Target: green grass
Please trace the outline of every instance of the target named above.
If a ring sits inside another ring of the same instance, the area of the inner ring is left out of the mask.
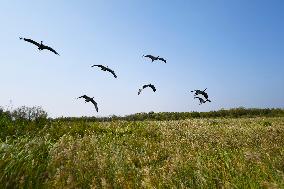
[[[284,188],[284,117],[264,118],[258,117],[256,118],[215,118],[191,119],[172,121],[124,121],[100,122],[51,120],[39,126],[34,123],[19,124],[19,130],[17,124],[6,125],[2,123],[0,133],[0,188]]]

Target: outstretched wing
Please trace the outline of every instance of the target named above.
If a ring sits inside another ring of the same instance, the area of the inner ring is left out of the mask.
[[[199,106],[201,103],[202,105],[201,98],[200,97],[194,97],[194,99],[198,99],[200,102]]]
[[[203,98],[198,97],[194,97],[194,99],[198,99],[201,100]]]
[[[94,99],[89,100],[94,104],[96,110],[98,113],[98,108],[97,104],[94,100]]]
[[[149,85],[143,85],[143,87],[141,88],[146,89],[144,88],[149,87]]]
[[[31,43],[39,47],[41,45],[35,41],[31,39],[24,38],[20,37],[20,40],[23,40]]]
[[[54,49],[48,46],[45,46],[44,44],[43,49],[46,49],[56,54],[57,55],[59,55]]]
[[[155,86],[151,84],[150,83],[149,87],[152,88],[152,89],[155,93],[156,89]]]
[[[113,70],[111,71],[110,71],[113,75],[116,79],[117,77],[117,76]]]
[[[203,93],[202,92],[201,90],[194,90],[190,92],[195,92],[194,96],[195,94],[195,96]]]
[[[203,95],[207,100],[208,98],[208,94],[207,93],[203,91],[203,92],[199,94]]]
[[[158,58],[158,60],[160,60],[166,63],[166,60],[163,58]]]
[[[152,55],[148,55],[144,56],[143,54],[143,56],[151,59],[153,63],[153,61],[157,58]]]
[[[81,98],[82,98],[86,99],[91,98],[86,95],[83,95],[79,97],[76,99]]]
[[[199,97],[193,97],[199,99],[200,103],[200,104],[205,103],[205,100],[203,98]]]
[[[93,65],[90,67],[96,67],[94,66],[101,68],[106,68],[102,65]]]
[[[108,68],[106,70],[111,73],[112,73],[115,78],[117,78],[117,76],[114,71]]]
[[[144,89],[148,87],[152,88],[152,89],[155,93],[156,89],[155,86],[151,84],[147,84],[149,85],[144,85],[143,88]]]

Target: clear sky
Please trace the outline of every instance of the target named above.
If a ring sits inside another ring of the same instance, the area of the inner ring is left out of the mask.
[[[89,0],[84,1],[66,0],[30,1],[16,0],[2,0],[0,8],[0,57],[1,75],[0,106],[42,106],[52,116],[91,116],[124,115],[138,112],[161,111],[205,111],[244,106],[248,108],[284,107],[284,0],[176,0]],[[58,51],[61,56],[57,56],[48,51],[39,51],[32,44],[19,40],[20,36],[43,42]],[[198,102],[189,91],[193,89],[203,89],[206,88],[212,103],[207,103],[200,106]],[[94,97],[99,107],[99,114],[90,103],[85,104],[83,99],[75,99],[84,94]],[[151,63],[147,58],[142,58],[143,54],[159,55],[167,59],[167,64],[157,62]],[[97,68],[90,68],[94,64],[102,64],[114,69],[118,76],[117,80],[112,75]],[[157,89],[155,94],[149,89],[144,90],[141,95],[137,95],[138,90],[143,84],[153,83]]]

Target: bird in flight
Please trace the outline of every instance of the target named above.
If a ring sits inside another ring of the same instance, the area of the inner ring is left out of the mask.
[[[85,99],[85,103],[88,102],[94,103],[92,104],[94,105],[97,112],[98,112],[98,108],[97,104],[94,100],[94,97],[91,97],[93,98],[86,96],[88,95],[84,95],[79,97],[76,99],[83,98]]]
[[[138,94],[139,96],[143,89],[144,89],[148,87],[152,88],[153,92],[157,91],[156,90],[155,86],[151,84],[147,84],[149,85],[143,85],[142,89],[139,89]]]
[[[207,88],[206,87],[203,91],[199,90],[194,90],[190,92],[195,92],[194,96],[196,96],[200,94],[203,95],[207,100],[208,98],[208,94],[205,92]]]
[[[161,58],[158,56],[156,57],[152,55],[145,55],[147,56],[143,55],[143,57],[145,57],[150,58],[152,62],[156,60],[160,60],[164,62],[165,64],[166,62],[167,61],[163,58]]]
[[[208,99],[204,100],[203,98],[199,97],[194,97],[195,99],[199,99],[200,103],[199,105],[200,105],[207,102],[211,102],[212,101]]]
[[[94,66],[101,68],[101,70],[110,72],[116,79],[117,77],[117,76],[114,71],[109,68],[102,65],[94,65],[90,67],[96,67]]]
[[[54,49],[50,47],[43,44],[42,42],[44,41],[41,41],[41,43],[39,43],[31,39],[25,38],[20,37],[20,40],[23,40],[33,44],[39,47],[37,48],[40,50],[44,50],[45,49],[50,51],[56,54],[57,55],[59,55]]]

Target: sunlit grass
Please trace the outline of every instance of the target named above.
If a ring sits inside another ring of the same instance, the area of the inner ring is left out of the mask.
[[[14,137],[10,136],[0,142],[0,188],[114,188],[225,188],[284,188],[284,118],[248,118],[228,119],[193,119],[174,121],[145,121],[129,122],[125,121],[103,122],[83,122],[54,121],[35,131],[30,135],[18,135]]]

